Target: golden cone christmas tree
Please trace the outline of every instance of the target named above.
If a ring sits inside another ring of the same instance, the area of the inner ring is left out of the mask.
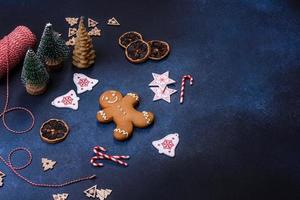
[[[79,68],[87,68],[94,64],[96,56],[95,50],[93,48],[92,40],[87,31],[84,25],[84,21],[83,17],[80,18],[79,27],[77,33],[77,35],[75,45],[73,52],[73,65]]]

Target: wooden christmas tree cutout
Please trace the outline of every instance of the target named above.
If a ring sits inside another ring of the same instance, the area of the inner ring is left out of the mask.
[[[42,158],[42,163],[43,165],[42,166],[44,171],[46,171],[50,169],[54,169],[53,168],[56,163],[56,161],[53,161],[46,158]]]
[[[64,193],[62,194],[53,194],[52,197],[53,195],[53,200],[67,200],[67,199],[69,195],[70,194]]]
[[[69,39],[66,43],[67,46],[74,46],[75,44],[75,37],[73,37]]]
[[[76,35],[77,29],[75,28],[69,28],[68,35],[68,37],[70,37],[74,35]]]
[[[2,187],[4,183],[4,178],[6,175],[2,172],[0,170],[0,187]]]
[[[96,198],[98,198],[100,200],[104,200],[105,199],[111,194],[112,190],[108,189],[97,189],[97,193]]]
[[[67,17],[66,19],[65,17],[65,19],[70,26],[72,26],[78,23],[78,18]]]
[[[84,191],[85,195],[90,198],[95,198],[96,197],[97,189],[97,185],[96,185],[92,186],[92,187],[87,189],[87,190]]]
[[[120,24],[116,19],[114,16],[113,18],[109,19],[108,20],[107,25],[116,26],[120,26]]]
[[[94,64],[96,58],[96,54],[94,49],[93,48],[92,40],[87,31],[84,25],[84,20],[82,16],[79,23],[79,27],[77,31],[77,35],[73,52],[73,62],[72,60],[73,65],[79,68],[87,68]]]
[[[93,27],[97,26],[98,22],[90,18],[88,18],[88,27]]]
[[[93,36],[101,36],[101,30],[96,27],[95,27],[89,31],[88,34],[88,35]]]

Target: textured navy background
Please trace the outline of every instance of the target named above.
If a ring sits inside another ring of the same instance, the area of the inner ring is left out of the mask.
[[[99,26],[102,30],[102,37],[93,39],[97,55],[97,63],[92,68],[82,71],[73,68],[69,59],[62,71],[51,74],[51,82],[47,93],[38,97],[31,96],[26,93],[20,81],[20,67],[11,74],[11,91],[10,106],[25,106],[31,109],[36,117],[36,125],[31,132],[21,135],[12,135],[1,126],[0,145],[0,154],[6,157],[10,150],[18,146],[29,147],[33,154],[33,164],[20,173],[38,182],[59,183],[71,178],[93,174],[97,175],[97,179],[57,189],[37,188],[32,187],[15,176],[7,167],[0,163],[0,170],[7,174],[4,187],[0,188],[0,199],[13,200],[51,199],[53,193],[66,192],[70,194],[69,199],[88,199],[83,195],[83,190],[95,184],[100,188],[110,188],[114,191],[108,199],[115,200],[128,199],[132,200],[149,199],[244,199],[300,199],[300,147],[299,143],[300,113],[300,7],[297,1],[263,0],[242,0],[238,1],[208,0],[173,0],[141,1],[137,0],[43,1],[32,0],[22,1],[12,0],[8,1],[0,0],[0,33],[1,37],[8,33],[18,25],[27,25],[40,38],[45,23],[51,22],[56,30],[66,35],[68,26],[64,20],[65,17],[82,15],[96,19],[100,22]],[[99,125],[94,118],[99,106],[97,101],[99,94],[108,89],[120,90],[124,94],[128,92],[138,92],[141,98],[139,109],[153,111],[156,115],[156,122],[151,128],[135,130],[133,137],[127,142],[122,143],[114,141],[112,137],[113,124]],[[124,31],[134,30],[142,33],[146,40],[161,39],[169,42],[172,49],[170,56],[162,62],[149,61],[143,64],[135,65],[128,62],[117,42],[118,38]],[[196,79],[193,87],[187,86],[184,105],[178,105],[179,93],[173,95],[171,105],[163,101],[152,102],[153,94],[147,85],[152,79],[151,72],[162,73],[168,70],[177,83],[172,88],[179,90],[181,75],[190,74]],[[55,108],[49,104],[55,97],[75,88],[72,78],[74,72],[82,72],[101,81],[93,91],[81,95],[79,110],[75,111]],[[71,127],[71,133],[64,142],[54,145],[41,142],[39,135],[39,128],[42,122],[52,117],[65,119]],[[107,147],[112,154],[119,153],[132,155],[127,169],[106,161],[104,168],[93,168],[89,163],[94,144]],[[180,133],[180,142],[174,159],[161,155],[152,147],[151,142],[173,132]],[[19,128],[26,126],[29,121],[26,115],[21,112],[7,115],[10,125]],[[46,157],[58,161],[53,171],[43,172],[41,166],[41,157]],[[105,25],[105,21],[114,15],[121,23],[121,27],[110,27]],[[16,164],[21,164],[24,159],[20,153],[14,160]],[[3,106],[5,89],[3,80],[0,87]]]

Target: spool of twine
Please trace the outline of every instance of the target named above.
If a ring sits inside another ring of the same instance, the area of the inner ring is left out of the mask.
[[[30,29],[24,26],[17,26],[9,35],[5,36],[8,37],[10,42],[8,50],[7,42],[4,37],[0,42],[0,78],[3,78],[7,71],[8,68],[9,72],[12,69],[17,66],[17,64],[21,62],[24,58],[26,53],[29,48],[33,48],[36,42],[36,37],[30,30]],[[7,64],[7,55],[8,57],[8,67]],[[8,56],[7,54],[8,51]]]
[[[36,41],[36,37],[27,27],[23,26],[19,26],[8,35],[3,38],[0,42],[0,78],[6,74],[6,87],[5,102],[4,107],[2,113],[0,113],[0,117],[5,128],[10,132],[19,134],[24,133],[29,131],[33,128],[35,121],[34,115],[31,111],[26,108],[22,107],[9,107],[9,74],[10,70],[14,68],[19,62],[23,60],[26,52],[29,48],[34,46]],[[17,111],[24,111],[28,113],[31,117],[32,121],[31,125],[27,128],[22,130],[15,130],[14,128],[10,128],[6,122],[5,115],[10,112]]]
[[[36,39],[35,35],[25,26],[18,26],[15,30],[8,35],[3,38],[0,42],[0,70],[1,76],[6,75],[6,92],[4,109],[0,114],[0,118],[2,118],[2,122],[6,129],[11,132],[19,134],[24,133],[29,131],[33,128],[35,121],[34,115],[31,111],[26,108],[22,107],[8,107],[9,101],[9,74],[10,70],[16,66],[24,57],[26,52],[29,48],[34,46]],[[32,160],[32,156],[31,152],[27,148],[19,147],[11,151],[9,155],[7,160],[2,156],[0,154],[0,161],[3,161],[6,166],[11,169],[13,173],[26,182],[31,185],[35,187],[43,187],[58,188],[77,183],[84,181],[90,180],[96,177],[95,175],[80,178],[64,182],[65,183],[57,184],[37,183],[27,178],[19,173],[18,170],[24,169],[30,165]],[[20,110],[27,112],[30,116],[32,120],[32,124],[26,129],[22,130],[16,130],[10,127],[6,124],[5,115],[10,112]],[[12,155],[18,151],[25,151],[28,155],[29,160],[24,166],[18,167],[14,166],[11,161],[12,159]]]

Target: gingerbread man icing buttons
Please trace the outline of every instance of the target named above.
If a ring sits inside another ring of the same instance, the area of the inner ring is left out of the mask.
[[[135,108],[139,101],[138,95],[133,93],[129,93],[123,97],[120,91],[110,90],[103,93],[99,98],[99,103],[103,109],[97,112],[97,120],[101,123],[108,123],[112,121],[116,124],[116,128],[114,130],[114,137],[116,140],[123,141],[128,139],[132,134],[134,127],[140,128],[144,128],[148,126],[153,123],[154,119],[153,113],[144,111],[142,112],[137,111]]]

